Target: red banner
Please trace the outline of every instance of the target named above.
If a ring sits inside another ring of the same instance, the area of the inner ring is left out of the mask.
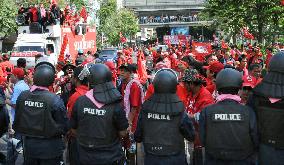
[[[179,44],[186,45],[186,43],[188,43],[190,41],[191,37],[190,35],[166,35],[163,37],[164,43],[165,44]]]
[[[11,53],[11,57],[34,57],[38,54],[43,54],[43,52],[38,52],[34,51],[32,52],[13,52]]]
[[[87,26],[86,29],[86,34],[74,35],[73,36],[73,31],[72,31],[70,26],[66,26],[61,29],[62,31],[62,36],[66,35],[66,36],[68,39],[68,45],[67,45],[65,53],[67,53],[71,55],[72,62],[73,60],[74,62],[77,56],[78,52],[79,48],[80,49],[84,51],[85,53],[88,51],[92,51],[90,52],[95,53],[96,51],[96,28]],[[60,44],[63,44],[63,40],[62,38],[62,43]]]

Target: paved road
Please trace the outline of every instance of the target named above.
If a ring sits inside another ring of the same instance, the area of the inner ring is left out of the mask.
[[[1,138],[0,139],[0,152],[5,154],[6,156],[7,154],[7,144],[8,140],[5,135]],[[19,154],[17,159],[15,165],[22,165],[24,161],[23,156],[23,154]]]

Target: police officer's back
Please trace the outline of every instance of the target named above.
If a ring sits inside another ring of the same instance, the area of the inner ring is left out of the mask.
[[[221,165],[234,164],[238,165],[249,164],[255,164],[254,154],[257,144],[257,137],[256,118],[252,109],[246,106],[240,104],[241,98],[237,95],[242,83],[242,78],[241,73],[233,69],[228,68],[223,70],[217,75],[216,84],[217,89],[220,95],[217,98],[217,103],[213,105],[206,107],[201,113],[199,124],[200,124],[200,136],[202,143],[205,147],[206,157],[205,164],[212,164]]]
[[[121,104],[122,98],[118,90],[114,86],[112,82],[112,75],[109,69],[103,64],[95,64],[90,66],[87,72],[90,73],[88,78],[90,86],[92,90],[88,91],[85,95],[78,98],[72,110],[71,121],[72,128],[76,130],[78,145],[80,164],[84,165],[103,164],[107,165],[112,164],[123,164],[123,155],[121,143],[119,138],[126,136],[126,130],[128,127],[128,123],[125,112]]]
[[[256,111],[258,122],[258,128],[260,137],[259,154],[259,164],[262,165],[271,164],[275,165],[284,164],[284,114],[284,57],[284,52],[279,52],[272,57],[268,67],[268,72],[260,84],[255,87],[253,94],[248,100],[248,105],[252,107]]]
[[[148,100],[143,103],[139,118],[138,125],[137,129],[135,133],[135,141],[143,143],[145,152],[145,160],[144,164],[147,165],[153,164],[154,165],[163,165],[180,164],[178,165],[186,164],[184,138],[190,141],[194,141],[194,128],[192,122],[184,111],[184,106],[182,102],[176,94],[176,88],[178,83],[176,74],[172,70],[168,69],[164,69],[157,72],[153,83],[155,92]]]
[[[55,75],[55,69],[53,65],[47,62],[42,62],[37,64],[35,68],[34,77],[33,75],[34,86],[32,86],[31,90],[22,92],[17,101],[16,106],[17,111],[16,111],[14,127],[15,131],[23,135],[24,143],[24,148],[25,164],[29,165],[46,164],[60,164],[62,161],[62,156],[64,148],[63,135],[67,132],[68,126],[68,121],[66,113],[66,109],[61,99],[53,93],[49,92],[47,87],[51,85],[54,81]]]

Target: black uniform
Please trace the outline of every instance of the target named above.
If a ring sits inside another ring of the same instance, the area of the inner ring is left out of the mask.
[[[283,133],[284,125],[284,87],[284,52],[279,52],[273,56],[269,64],[269,69],[267,74],[259,85],[254,88],[253,94],[248,101],[248,105],[252,107],[255,111],[257,115],[259,133],[260,137],[259,154],[259,164],[262,165],[270,164],[277,165],[284,165],[284,131]]]
[[[72,128],[77,130],[77,140],[79,144],[78,148],[79,152],[80,164],[109,164],[113,163],[122,159],[123,157],[122,147],[118,136],[118,132],[127,129],[128,125],[124,109],[122,107],[119,102],[118,102],[98,108],[85,96],[81,96],[76,102],[73,109],[72,119],[71,117]]]
[[[253,110],[246,106],[242,105],[236,101],[228,99],[209,106],[202,110],[200,117],[199,123],[200,127],[200,136],[202,144],[205,146],[206,155],[206,159],[205,164],[232,164],[230,163],[239,164],[255,164],[255,159],[254,154],[256,147],[258,143],[257,135],[256,118]]]
[[[170,70],[166,69],[167,70],[162,70],[157,73],[154,80],[154,84],[155,92],[152,97],[151,97],[143,103],[139,118],[137,129],[135,133],[135,140],[138,142],[143,142],[145,153],[145,165],[156,164],[154,165],[180,164],[178,165],[186,164],[185,150],[184,143],[184,138],[190,141],[194,141],[194,128],[192,122],[184,112],[184,106],[183,104],[175,93],[176,89],[177,81],[176,75]],[[164,82],[169,86],[165,86]]]
[[[202,143],[205,147],[205,164],[210,165],[234,164],[239,165],[247,165],[256,164],[255,155],[254,157],[255,150],[258,145],[257,128],[255,113],[251,108],[240,104],[241,100],[239,96],[235,95],[241,87],[242,83],[242,77],[241,73],[233,69],[228,68],[220,71],[216,78],[216,86],[221,95],[217,97],[218,102],[216,104],[208,106],[201,111],[199,123],[200,133],[200,138]]]
[[[67,112],[62,100],[54,94],[44,90],[36,90],[32,92],[28,91],[24,91],[19,97],[17,101],[16,107],[17,111],[15,117],[14,129],[18,132],[24,136],[24,144],[25,164],[30,165],[35,164],[39,164],[36,162],[55,162],[59,163],[62,159],[63,150],[65,148],[63,140],[63,136],[67,132],[68,128],[68,119],[66,114]]]
[[[31,91],[25,91],[21,93],[17,100],[16,105],[17,110],[15,114],[14,128],[16,132],[20,133],[23,137],[24,143],[24,147],[25,165],[40,165],[45,164],[47,165],[64,163],[62,159],[64,147],[63,136],[67,132],[68,128],[68,124],[67,111],[64,105],[62,100],[56,95],[48,91],[47,87],[51,85],[54,81],[55,75],[55,69],[53,65],[47,62],[42,62],[36,65],[33,79],[35,87],[34,85]]]
[[[119,133],[126,130],[128,127],[128,123],[125,112],[121,104],[122,98],[117,89],[113,86],[112,79],[112,75],[109,69],[104,64],[96,64],[89,67],[88,66],[83,70],[81,75],[87,75],[83,72],[90,73],[88,76],[90,86],[94,89],[89,91],[86,95],[79,97],[74,106],[72,111],[71,120],[72,128],[76,129],[77,135],[79,158],[80,164],[87,165],[98,164],[102,165],[117,164],[123,164],[123,152],[119,137]]]

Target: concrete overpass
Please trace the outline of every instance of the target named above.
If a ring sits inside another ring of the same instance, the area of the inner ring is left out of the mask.
[[[165,27],[165,26],[168,27],[176,27],[193,26],[209,26],[214,22],[212,21],[195,21],[193,22],[177,22],[161,23],[141,23],[138,25],[142,28],[150,28]]]

